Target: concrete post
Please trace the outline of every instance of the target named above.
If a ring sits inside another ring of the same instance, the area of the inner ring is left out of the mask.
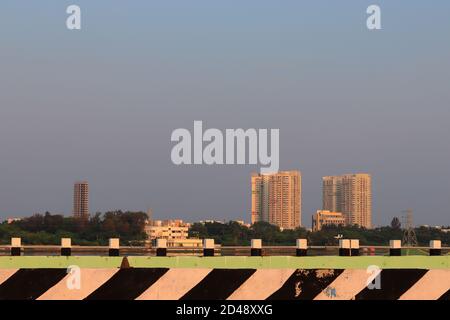
[[[351,239],[350,242],[351,256],[359,256],[360,254],[359,250],[360,252],[359,240],[357,239]]]
[[[430,243],[429,248],[430,246],[429,252],[430,256],[440,256],[441,254],[441,240],[431,240]]]
[[[110,238],[109,241],[109,253],[108,251],[109,256],[113,256],[116,257],[120,255],[120,239],[118,238]]]
[[[351,253],[350,248],[351,248],[350,239],[340,239],[339,242],[339,256],[350,256]]]
[[[401,240],[390,240],[390,256],[401,256]]]
[[[307,239],[297,239],[296,242],[296,256],[307,256]]]
[[[214,256],[214,247],[215,249],[214,239],[204,239],[203,242],[203,256],[207,257],[208,256]]]
[[[10,252],[11,256],[20,256],[21,254],[22,249],[21,242],[21,238],[11,238],[11,248]]]
[[[61,247],[60,252],[61,256],[71,256],[71,238],[61,238]]]
[[[262,240],[260,239],[252,239],[251,242],[251,256],[262,256]]]
[[[163,256],[167,256],[167,240],[165,239],[156,239],[156,256],[162,257]]]

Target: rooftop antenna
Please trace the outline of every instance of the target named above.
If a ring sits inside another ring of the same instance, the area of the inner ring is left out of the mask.
[[[402,241],[404,246],[411,247],[418,246],[418,243],[416,235],[414,228],[413,217],[413,212],[412,208],[401,212],[406,214],[406,216],[403,216],[405,229],[404,227],[403,241]]]

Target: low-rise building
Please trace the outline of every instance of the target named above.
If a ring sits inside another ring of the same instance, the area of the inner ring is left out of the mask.
[[[158,239],[165,239],[169,241],[176,240],[182,240],[188,238],[188,231],[191,224],[185,223],[181,220],[151,220],[153,221],[148,221],[145,227],[145,231],[147,235],[149,240]]]
[[[333,212],[326,210],[318,210],[312,217],[312,229],[313,231],[317,231],[321,230],[324,225],[345,225],[345,218],[342,213],[338,212]]]
[[[148,241],[150,244],[153,240],[160,239],[166,239],[168,248],[186,247],[193,248],[202,248],[202,239],[194,238],[189,238],[188,232],[191,225],[190,223],[183,222],[183,220],[176,219],[178,220],[148,220],[145,227],[145,231],[148,237]]]
[[[202,248],[203,246],[203,241],[202,239],[194,238],[189,238],[185,239],[176,239],[168,240],[167,242],[167,246],[168,248],[173,247],[182,247],[187,248],[185,247],[192,248]]]

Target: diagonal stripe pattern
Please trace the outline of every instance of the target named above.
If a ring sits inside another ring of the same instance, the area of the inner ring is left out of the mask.
[[[200,269],[171,269],[166,273],[136,299],[138,300],[178,300],[206,277],[213,269]]]
[[[66,269],[20,269],[3,282],[0,286],[0,300],[35,300],[50,288],[54,286],[66,276]]]
[[[270,300],[312,300],[332,283],[343,271],[339,269],[304,269],[300,270],[296,270],[293,274],[280,289],[267,298]]]
[[[211,272],[191,290],[180,299],[185,300],[225,300],[246,281],[249,279],[252,274],[257,271],[254,269],[215,269]]]
[[[356,295],[356,300],[396,300],[398,299],[427,273],[427,270],[419,269],[385,269],[381,271],[381,289],[372,289],[366,288]]]
[[[289,278],[297,270],[293,269],[259,269],[245,282],[235,291],[231,295],[227,300],[265,300],[274,292],[280,289]]]
[[[64,268],[43,269],[0,269],[0,300],[7,300],[135,300],[281,300],[367,300],[371,299],[390,300],[398,299],[405,300],[450,300],[450,269],[382,269],[380,275],[381,289],[368,289],[367,284],[369,273],[364,269],[217,269],[193,268],[115,268],[81,269],[81,287],[76,289],[69,289],[67,283],[69,276]]]
[[[116,273],[104,284],[87,297],[86,300],[131,300],[135,299],[139,296],[162,276],[169,270],[166,268],[128,268],[124,269],[121,269]]]
[[[354,300],[356,295],[366,288],[369,274],[368,274],[367,270],[357,269],[347,269],[342,272],[342,274],[333,281],[327,288],[317,295],[314,299],[317,300]]]
[[[80,300],[84,299],[100,287],[117,273],[120,269],[91,269],[87,268],[82,270],[80,277],[80,284],[79,288],[72,288],[68,285],[68,281],[70,281],[70,275],[66,275],[62,280],[48,290],[37,299],[40,300]]]
[[[441,270],[441,269],[428,270],[425,275],[418,281],[407,291],[400,297],[400,300],[436,300],[445,294],[450,287],[450,270],[448,269]]]
[[[4,282],[19,270],[17,269],[0,269],[0,285]]]

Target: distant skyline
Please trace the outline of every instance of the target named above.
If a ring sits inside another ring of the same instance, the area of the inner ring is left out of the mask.
[[[450,149],[447,141],[450,134],[450,93],[448,89],[450,72],[450,1],[376,1],[382,11],[382,30],[370,31],[366,28],[366,8],[374,1],[270,1],[262,0],[210,2],[206,0],[192,1],[75,1],[82,9],[82,30],[70,31],[65,28],[66,7],[74,1],[29,1],[1,1],[0,17],[0,218],[27,216],[37,212],[72,213],[73,182],[89,180],[90,212],[119,209],[144,211],[151,207],[155,219],[179,218],[188,221],[211,219],[251,221],[251,173],[260,167],[245,165],[213,166],[175,166],[171,161],[171,132],[177,128],[190,128],[194,120],[201,120],[207,128],[280,128],[280,170],[300,170],[302,174],[302,224],[309,227],[312,216],[322,205],[322,177],[367,171],[372,175],[373,225],[387,225],[394,216],[402,216],[402,210],[413,208],[415,224],[450,225]]]

